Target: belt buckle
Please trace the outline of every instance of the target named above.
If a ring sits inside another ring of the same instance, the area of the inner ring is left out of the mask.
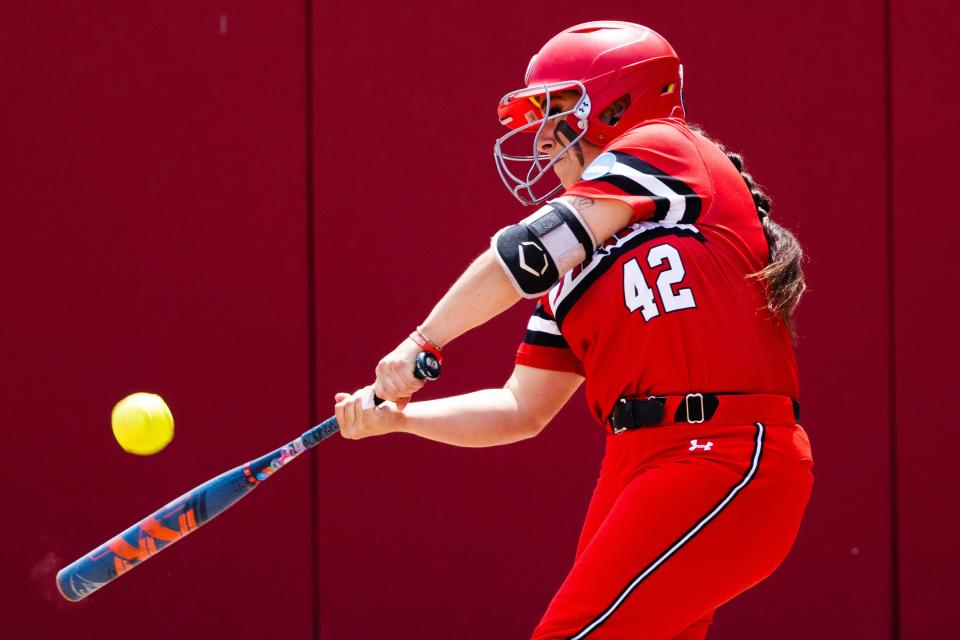
[[[694,424],[703,423],[705,419],[705,409],[703,395],[702,393],[692,393],[685,396],[686,419],[689,424]],[[690,402],[691,398],[697,398],[699,401],[699,419],[692,419],[691,406]]]

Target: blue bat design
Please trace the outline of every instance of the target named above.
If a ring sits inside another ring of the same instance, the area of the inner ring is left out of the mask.
[[[235,504],[272,475],[302,453],[337,432],[340,428],[335,417],[331,417],[280,448],[228,471],[196,487],[59,571],[56,578],[59,591],[69,601],[77,602],[189,534]],[[432,380],[439,376],[441,366],[432,355],[422,351],[417,358],[416,377]]]

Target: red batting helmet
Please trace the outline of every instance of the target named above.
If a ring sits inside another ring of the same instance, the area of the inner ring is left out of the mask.
[[[664,38],[649,28],[633,23],[614,21],[597,21],[578,25],[565,30],[548,41],[530,61],[525,78],[525,88],[509,93],[501,99],[498,110],[501,123],[512,130],[497,141],[495,151],[498,167],[505,184],[518,199],[527,204],[539,202],[553,194],[559,187],[542,196],[536,196],[531,188],[554,163],[538,155],[536,144],[548,119],[563,118],[577,135],[568,147],[583,139],[601,146],[644,120],[667,117],[684,117],[682,98],[682,67],[674,50]],[[519,132],[536,133],[531,156],[504,153],[501,144]],[[581,95],[574,109],[551,115],[549,105],[551,92],[575,90]],[[607,125],[599,119],[605,109],[627,94],[631,102],[619,121]],[[514,176],[506,162],[525,162],[532,163],[524,179]]]

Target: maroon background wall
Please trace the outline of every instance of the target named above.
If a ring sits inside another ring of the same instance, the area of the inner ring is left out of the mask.
[[[305,187],[304,16],[302,4],[198,3],[63,3],[45,8],[29,2],[0,3],[3,155],[0,246],[2,282],[0,419],[5,465],[0,634],[3,638],[250,637],[254,628],[292,637],[310,637],[312,626],[310,464],[292,467],[268,494],[257,496],[93,598],[73,606],[59,599],[52,579],[57,569],[194,485],[278,444],[307,423],[309,413]],[[141,390],[158,392],[169,400],[176,418],[177,436],[165,452],[145,459],[125,454],[111,438],[109,410],[122,395]]]
[[[892,46],[893,99],[891,156],[893,225],[892,252],[895,262],[893,277],[895,333],[896,432],[899,516],[897,520],[901,616],[904,639],[955,637],[958,624],[957,603],[960,562],[956,532],[960,514],[957,499],[956,456],[953,449],[957,420],[951,414],[957,379],[956,367],[960,354],[956,338],[960,305],[957,294],[960,272],[957,261],[957,241],[948,221],[955,207],[942,201],[940,194],[951,193],[960,139],[960,126],[956,119],[958,96],[955,78],[960,46],[955,38],[942,38],[941,25],[960,22],[960,9],[956,3],[893,1]]]
[[[210,527],[78,606],[60,602],[52,585],[54,570],[187,488],[279,442],[331,411],[333,393],[368,383],[376,360],[407,334],[495,230],[523,213],[502,187],[491,161],[496,99],[519,84],[529,55],[558,29],[599,16],[576,3],[530,2],[509,19],[488,9],[416,0],[378,4],[179,2],[156,7],[62,5],[55,10],[20,1],[0,4],[0,128],[4,139],[0,188],[3,383],[0,395],[8,475],[0,628],[4,637],[221,635],[356,638],[524,638],[568,568],[599,460],[603,439],[577,398],[539,438],[510,447],[466,451],[395,435],[361,442],[330,441]],[[795,550],[775,576],[719,611],[712,638],[947,638],[956,624],[958,558],[949,545],[960,516],[952,505],[951,448],[951,392],[957,275],[942,199],[958,128],[949,118],[956,90],[942,79],[959,56],[934,25],[955,24],[958,9],[939,0],[856,3],[808,2],[793,12],[765,3],[678,2],[657,6],[617,0],[603,14],[643,22],[666,34],[685,59],[689,116],[747,157],[750,170],[775,196],[774,216],[796,230],[808,251],[811,291],[800,316],[804,422],[814,442],[818,483]],[[503,383],[529,310],[524,304],[450,346],[445,377],[423,393],[435,397]],[[158,456],[133,459],[111,442],[109,408],[121,396],[142,389],[164,394],[177,417],[176,441]]]

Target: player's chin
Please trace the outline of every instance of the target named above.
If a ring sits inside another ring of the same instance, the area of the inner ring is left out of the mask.
[[[561,158],[553,167],[555,173],[564,189],[569,188],[579,180],[580,174],[574,164],[565,158]]]

